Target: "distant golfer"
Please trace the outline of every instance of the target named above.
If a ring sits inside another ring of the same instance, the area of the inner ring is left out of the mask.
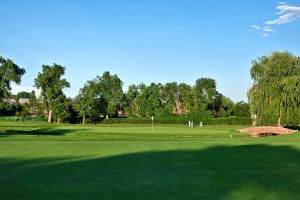
[[[202,122],[200,120],[200,125],[198,126],[203,127],[204,127]]]

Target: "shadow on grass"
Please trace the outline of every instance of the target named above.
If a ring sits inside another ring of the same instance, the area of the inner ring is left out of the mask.
[[[287,146],[249,145],[243,146],[220,146],[194,151],[145,152],[94,159],[90,159],[63,157],[26,160],[0,158],[0,196],[5,199],[123,199],[151,200],[161,199],[211,199],[215,200],[232,199],[300,199],[300,152]]]
[[[284,126],[284,128],[288,128],[288,129],[300,131],[300,126]]]
[[[69,129],[55,129],[39,128],[41,129],[26,130],[10,129],[0,132],[0,137],[3,137],[15,135],[51,135],[55,136],[64,135],[68,133],[70,133],[75,131],[77,130]],[[81,131],[84,131],[82,128]]]

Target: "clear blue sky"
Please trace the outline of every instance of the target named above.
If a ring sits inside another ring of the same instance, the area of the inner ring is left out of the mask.
[[[71,88],[65,91],[68,96],[74,97],[87,80],[93,79],[107,70],[119,76],[124,84],[124,91],[131,84],[158,82],[164,83],[174,81],[187,83],[193,85],[198,78],[205,77],[210,77],[216,80],[218,91],[236,101],[247,100],[246,94],[251,84],[249,72],[251,61],[257,57],[270,53],[275,50],[288,51],[300,57],[300,0],[293,0],[278,4],[279,1],[269,0],[236,1],[230,0],[223,1],[175,0],[69,0],[25,0],[1,0],[0,56],[11,59],[27,71],[22,80],[21,86],[14,86],[14,92],[21,90],[30,90],[34,83],[34,79],[41,70],[41,65],[57,63],[66,67],[66,78],[71,84]]]

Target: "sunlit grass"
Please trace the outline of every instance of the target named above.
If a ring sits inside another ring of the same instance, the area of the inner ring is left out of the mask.
[[[190,128],[180,125],[154,125],[153,130],[151,125],[144,126],[122,125],[107,126],[97,125],[54,125],[36,123],[0,122],[0,199],[299,199],[300,173],[300,134],[259,138],[252,138],[246,135],[235,131],[239,127],[207,126],[203,128],[198,127]]]

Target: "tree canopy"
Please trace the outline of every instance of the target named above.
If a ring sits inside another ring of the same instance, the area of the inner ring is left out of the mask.
[[[65,72],[65,68],[60,65],[54,63],[52,66],[47,65],[43,65],[42,68],[42,72],[39,72],[37,77],[35,80],[35,86],[39,89],[41,89],[41,95],[43,99],[43,102],[48,111],[48,122],[51,122],[52,115],[53,109],[62,111],[61,110],[62,107],[61,104],[62,103],[64,98],[63,89],[66,88],[71,87],[69,83],[66,79],[62,79],[62,75],[63,76]],[[55,106],[57,106],[60,108],[55,108]]]
[[[195,85],[193,89],[194,97],[194,111],[197,112],[202,112],[202,113],[206,111],[213,110],[215,109],[214,101],[218,93],[216,89],[216,83],[214,79],[208,78],[201,78],[197,80],[196,81]]]
[[[251,113],[257,116],[257,121],[259,124],[270,125],[276,125],[280,126],[283,124],[299,124],[300,102],[300,58],[295,56],[288,52],[280,52],[276,51],[269,55],[259,57],[252,62],[252,67],[250,73],[253,80],[253,85],[248,92],[248,96],[251,107]]]
[[[25,73],[25,69],[21,68],[12,61],[13,60],[8,59],[4,59],[4,58],[0,56],[0,101],[1,103],[4,99],[9,97],[10,95],[11,85],[10,87],[11,82],[15,82],[16,84],[20,84],[21,80],[21,78]]]
[[[123,96],[122,84],[123,84],[120,78],[116,75],[111,75],[109,71],[105,71],[102,76],[97,76],[94,80],[90,80],[85,83],[84,87],[80,89],[79,94],[75,98],[74,102],[74,106],[76,110],[82,118],[83,124],[85,123],[85,116],[95,116],[104,115],[115,116],[117,115],[117,111],[122,109],[124,94]]]
[[[46,65],[42,65],[42,70],[35,79],[35,85],[41,92],[40,97],[36,97],[34,91],[30,93],[23,91],[14,96],[15,101],[21,98],[28,98],[31,100],[27,111],[22,113],[18,111],[20,115],[44,115],[46,111],[48,114],[48,123],[53,119],[62,120],[70,119],[74,122],[78,122],[78,116],[82,118],[82,122],[85,123],[87,117],[94,122],[98,121],[100,117],[108,116],[115,117],[122,111],[122,116],[135,117],[167,116],[171,115],[176,116],[211,117],[224,117],[237,115],[242,116],[249,116],[249,107],[247,103],[236,104],[227,97],[217,91],[217,85],[215,80],[211,78],[201,78],[197,79],[194,85],[183,83],[172,82],[166,83],[152,83],[148,85],[143,83],[130,85],[127,92],[123,92],[123,83],[120,78],[116,75],[106,71],[100,76],[99,75],[94,79],[88,80],[80,90],[78,95],[73,99],[68,98],[62,90],[71,86],[66,79],[62,78],[65,73],[65,67],[54,63],[52,66]],[[6,60],[1,57],[1,73],[4,74],[0,81],[1,84],[0,93],[1,100],[9,95],[11,80],[20,84],[21,77],[26,71],[19,68],[10,60]],[[1,114],[16,113],[17,111],[13,105],[6,105],[0,107]],[[298,83],[295,77],[282,83],[287,85],[292,82]],[[285,102],[294,100],[299,97],[294,95],[294,99],[285,100]]]

